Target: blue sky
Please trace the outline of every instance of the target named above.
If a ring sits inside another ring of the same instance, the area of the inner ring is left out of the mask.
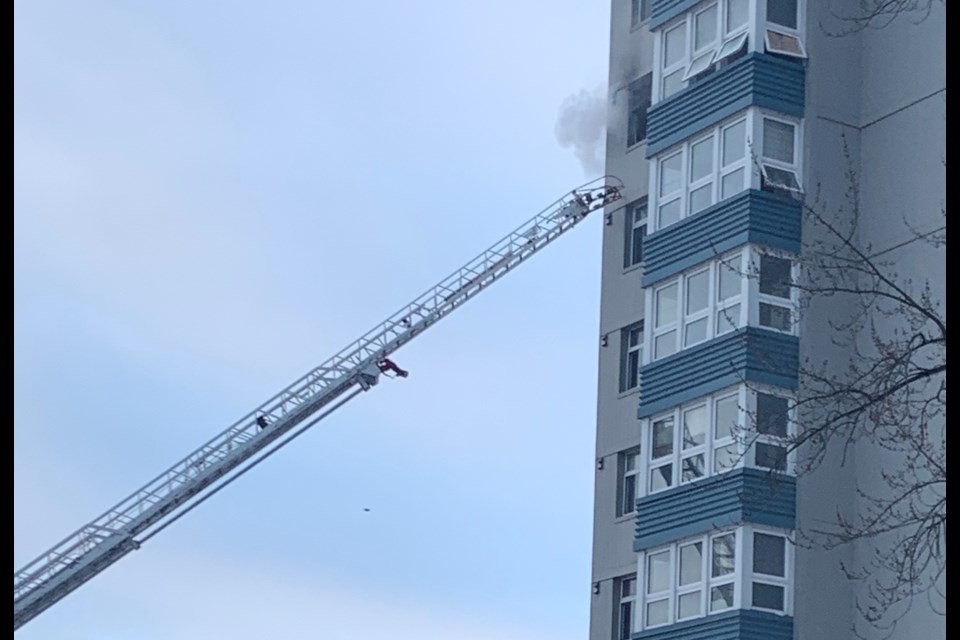
[[[592,1],[344,3],[292,2],[33,2],[15,3],[15,249],[14,566],[22,565],[386,316],[586,177],[573,153],[558,146],[553,132],[559,106],[569,94],[604,83],[607,69],[609,5]],[[591,220],[395,356],[411,377],[384,382],[18,632],[21,640],[352,638],[583,639],[588,626],[601,226]]]

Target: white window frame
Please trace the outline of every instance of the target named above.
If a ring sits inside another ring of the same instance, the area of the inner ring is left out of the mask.
[[[780,615],[789,616],[793,614],[793,582],[795,570],[795,547],[790,532],[760,525],[745,525],[679,540],[672,543],[640,552],[637,561],[637,594],[634,606],[634,626],[637,631],[663,627],[678,622],[696,619],[736,609],[754,608]],[[784,576],[773,576],[754,572],[753,559],[754,537],[757,533],[784,539]],[[734,565],[733,572],[716,577],[712,576],[714,540],[730,534],[734,535]],[[680,586],[681,548],[697,543],[702,544],[700,581]],[[649,558],[662,553],[669,554],[668,589],[651,593],[647,591]],[[784,610],[754,607],[752,593],[754,582],[784,588]],[[733,584],[733,606],[715,611],[710,610],[712,589]],[[679,596],[700,592],[700,614],[679,619]],[[647,605],[666,600],[669,614],[666,622],[650,625]]]
[[[618,453],[618,501],[616,513],[617,517],[629,516],[636,513],[636,500],[644,494],[643,479],[642,470],[643,472],[642,447],[637,446]],[[634,499],[630,505],[626,504],[628,482],[633,482],[633,491]],[[635,465],[634,469],[628,469],[627,462],[631,456],[635,456]]]
[[[742,572],[744,583],[742,590],[742,608],[750,608],[785,616],[793,615],[793,585],[795,570],[795,545],[791,536],[785,531],[763,526],[754,525],[749,527],[749,541],[745,546],[743,558],[743,568]],[[784,542],[784,576],[775,576],[754,572],[754,538],[755,534],[760,534],[782,538]],[[784,588],[784,606],[782,610],[759,607],[753,603],[753,583],[760,583]]]
[[[749,169],[755,117],[755,109],[750,109],[729,118],[696,137],[688,140],[658,154],[650,163],[652,189],[648,202],[648,234],[704,211],[690,212],[691,195],[696,189],[712,183],[710,207],[720,202],[722,178],[743,168],[743,183],[741,189],[734,191],[726,197],[732,197],[752,187],[753,178]],[[711,172],[695,181],[691,182],[692,147],[703,142],[713,137],[713,150]],[[740,124],[744,125],[743,153],[728,165],[722,165],[723,159],[722,149],[724,133]],[[664,163],[680,155],[681,178],[678,187],[668,192],[661,192],[661,182]],[[678,200],[679,217],[675,221],[664,224],[662,220],[662,209]]]
[[[745,386],[739,385],[689,402],[653,416],[640,424],[647,455],[643,457],[646,469],[643,491],[648,495],[717,475],[743,467],[747,458],[744,454],[747,442],[744,436],[748,422],[748,401],[750,393]],[[689,411],[704,410],[704,439],[702,443],[684,447],[684,420]],[[671,453],[654,459],[654,424],[664,420],[672,420],[674,429]],[[732,435],[717,438],[717,403],[732,400],[736,407],[736,426]],[[703,455],[703,475],[689,480],[683,480],[683,461],[699,455]],[[737,450],[733,465],[717,471],[717,451],[732,445]],[[668,486],[654,490],[652,481],[654,472],[668,465],[672,465]]]
[[[641,264],[643,260],[642,249],[642,239],[646,234],[648,226],[649,206],[647,197],[631,203],[626,209],[627,217],[625,248],[624,270],[628,270]],[[637,233],[641,233],[641,244],[639,259],[635,251],[635,237]]]
[[[757,284],[757,326],[773,331],[790,335],[796,335],[799,318],[797,313],[799,301],[797,288],[793,285],[797,280],[798,263],[794,257],[769,251],[756,251]],[[790,289],[787,297],[785,298],[760,291],[760,273],[764,257],[786,260],[790,265]],[[785,330],[773,326],[762,324],[760,314],[760,306],[764,304],[787,310],[789,322],[789,328]]]
[[[647,496],[676,486],[677,472],[677,444],[678,424],[673,411],[652,418],[647,422],[648,428],[644,430],[648,433],[645,441],[647,445],[646,449],[648,453],[646,457],[644,491]],[[671,421],[673,430],[671,442],[671,449],[668,454],[655,458],[655,448],[654,429],[656,424],[667,420]],[[667,486],[657,489],[653,489],[653,483],[654,473],[663,468],[672,464]]]
[[[755,119],[754,139],[759,141],[756,147],[757,155],[764,180],[773,187],[798,194],[803,194],[802,157],[803,125],[802,120],[768,112],[762,110]],[[764,153],[764,125],[766,121],[778,122],[792,126],[794,131],[793,150],[793,158],[790,163],[779,159],[767,157]],[[773,182],[768,175],[768,167],[789,172],[794,175],[798,188]]]
[[[645,324],[644,319],[621,329],[621,355],[619,393],[624,394],[632,392],[639,388],[639,367],[644,364]],[[629,365],[632,353],[637,353],[637,370],[632,372],[636,375],[636,384],[630,385],[631,370]],[[630,334],[635,331],[639,332],[639,339],[635,345],[629,345]]]
[[[764,27],[763,32],[770,30],[795,37],[799,40],[802,49],[803,48],[805,31],[804,27],[806,18],[806,4],[805,0],[797,0],[797,27],[794,28],[769,21],[767,14],[767,0],[757,0],[757,13]]]
[[[736,329],[748,325],[749,276],[748,261],[751,254],[749,250],[739,249],[728,254],[661,283],[657,286],[648,288],[647,309],[651,312],[646,316],[653,319],[653,329],[647,332],[645,351],[646,363],[658,360],[719,336],[718,311],[726,313],[738,305],[738,316],[728,318],[736,322]],[[708,268],[710,272],[710,281],[708,286],[709,300],[706,310],[699,310],[689,316],[685,314],[686,309],[685,304],[689,276],[703,271]],[[677,298],[674,321],[662,325],[657,324],[659,308],[659,296],[662,291],[673,286],[677,286]],[[718,300],[720,269],[730,269],[740,273],[741,285],[738,294],[722,301]],[[687,325],[700,319],[704,314],[708,315],[707,327],[704,340],[685,345],[683,338],[684,330]],[[668,344],[666,340],[660,341],[673,331],[673,349],[661,355],[658,346]]]
[[[770,53],[782,55],[804,59],[808,57],[806,51],[803,41],[797,33],[793,33],[788,29],[779,25],[774,25],[769,22],[764,32],[764,38],[765,50]],[[799,52],[795,52],[774,46],[771,39],[771,35],[779,35],[783,37],[795,39],[799,48]]]
[[[654,46],[654,78],[651,103],[654,104],[669,97],[664,95],[664,80],[670,75],[682,69],[681,87],[676,93],[688,86],[690,79],[707,71],[723,59],[737,52],[746,45],[749,52],[756,49],[750,36],[756,23],[754,6],[766,0],[751,0],[748,5],[748,20],[728,31],[726,25],[730,0],[706,0],[683,15],[676,18],[655,31]],[[717,8],[715,35],[710,41],[697,47],[694,40],[696,21],[696,17],[714,7]],[[684,55],[674,63],[664,67],[666,40],[666,33],[671,31],[683,24],[685,35]],[[740,41],[739,45],[728,49],[724,55],[720,56],[721,49],[735,41]],[[695,61],[701,63],[694,66]]]
[[[794,476],[796,472],[796,457],[794,452],[787,452],[785,462],[785,467],[781,472],[756,463],[756,452],[757,444],[766,444],[787,449],[797,434],[797,412],[795,396],[783,389],[766,385],[757,386],[746,394],[746,402],[744,406],[749,419],[741,424],[746,424],[751,441],[747,450],[745,466]],[[759,393],[780,398],[787,401],[787,426],[786,435],[782,437],[770,434],[761,434],[758,427],[759,417]]]

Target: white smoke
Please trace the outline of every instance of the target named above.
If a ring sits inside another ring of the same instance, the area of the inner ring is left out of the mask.
[[[555,135],[558,142],[563,148],[572,148],[586,175],[591,177],[603,174],[607,115],[607,92],[605,86],[599,86],[592,91],[582,90],[567,97],[561,104],[555,126]]]

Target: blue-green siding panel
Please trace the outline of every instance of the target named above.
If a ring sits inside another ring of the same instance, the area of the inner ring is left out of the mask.
[[[650,157],[717,123],[751,106],[761,107],[802,118],[804,110],[805,69],[802,62],[762,53],[754,52],[650,108],[647,115],[647,138],[646,157]]]
[[[757,244],[792,252],[799,253],[801,246],[801,223],[802,211],[800,202],[790,198],[757,190],[748,190],[718,203],[703,211],[645,237],[643,242],[644,272],[641,284],[646,287],[713,258],[717,255],[747,243]]]
[[[757,327],[746,327],[640,367],[640,395],[638,418],[645,418],[664,410],[742,382],[770,385],[792,390],[798,386],[799,346],[797,337]]]
[[[795,529],[796,490],[794,477],[752,468],[744,468],[676,487],[638,499],[635,526],[634,551],[640,551],[714,530],[747,522],[785,529]]]
[[[704,0],[652,0],[651,5],[649,29],[654,30],[663,25],[667,22],[675,17],[687,12],[698,4]]]
[[[633,640],[793,640],[793,618],[767,612],[744,609],[736,609],[645,631],[635,633],[631,636]]]

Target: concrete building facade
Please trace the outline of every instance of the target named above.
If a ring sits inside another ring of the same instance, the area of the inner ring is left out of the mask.
[[[841,569],[874,552],[868,540],[828,552],[795,545],[797,527],[857,511],[860,490],[874,482],[884,454],[862,445],[843,463],[830,457],[814,472],[794,476],[796,462],[783,447],[804,419],[796,413],[800,363],[813,359],[842,363],[846,356],[831,341],[831,315],[846,311],[815,302],[801,314],[795,286],[803,248],[816,239],[804,219],[803,206],[843,207],[853,171],[861,187],[859,241],[872,247],[895,248],[914,230],[926,231],[942,223],[945,204],[945,9],[938,2],[877,28],[854,30],[838,17],[862,10],[857,0],[612,0],[609,90],[612,108],[607,140],[606,172],[625,182],[624,203],[605,212],[603,248],[590,639],[850,639],[864,586],[846,579]],[[933,277],[934,293],[944,293],[944,254],[911,245],[896,255],[902,277]],[[944,638],[945,618],[917,602],[893,632],[893,638]]]

